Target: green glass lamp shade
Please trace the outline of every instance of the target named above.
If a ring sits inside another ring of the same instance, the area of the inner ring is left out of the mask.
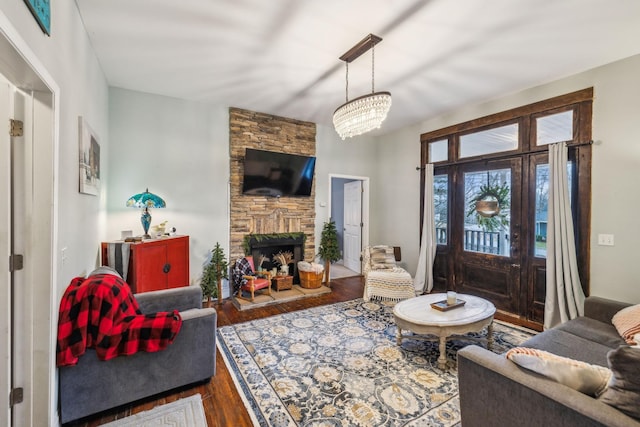
[[[151,216],[149,212],[149,208],[166,208],[166,203],[162,198],[148,191],[148,188],[145,192],[134,195],[129,198],[126,203],[126,207],[131,207],[142,208],[141,222],[144,230],[144,238],[150,238],[148,232],[151,221]]]

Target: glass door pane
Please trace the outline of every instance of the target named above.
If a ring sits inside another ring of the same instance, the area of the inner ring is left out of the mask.
[[[465,207],[463,245],[465,251],[476,252],[501,256],[510,256],[509,238],[511,226],[511,212],[510,208],[511,194],[511,168],[469,172],[464,173],[464,203]]]
[[[549,187],[549,165],[546,163],[536,165],[536,175],[535,180],[536,184],[535,195],[535,217],[534,232],[535,238],[534,257],[546,258],[547,250],[547,234]],[[574,161],[567,164],[568,184],[570,195],[572,190],[573,175],[575,168]],[[574,197],[570,196],[570,205]]]
[[[448,242],[448,235],[447,231],[448,227],[448,200],[449,196],[448,185],[448,175],[434,175],[434,211],[437,245],[446,245]]]

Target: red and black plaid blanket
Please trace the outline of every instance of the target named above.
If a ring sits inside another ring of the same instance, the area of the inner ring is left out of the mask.
[[[79,277],[73,279],[67,288],[60,303],[57,348],[57,366],[75,365],[87,348],[95,348],[99,360],[108,360],[121,355],[130,355],[139,351],[154,352],[165,348],[172,343],[181,327],[182,320],[178,311],[149,314],[142,314],[128,284],[115,275],[102,274],[87,278]]]

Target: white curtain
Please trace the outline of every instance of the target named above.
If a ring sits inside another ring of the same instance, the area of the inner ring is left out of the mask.
[[[433,266],[436,254],[437,244],[435,230],[434,207],[434,170],[432,164],[425,164],[424,204],[423,227],[417,271],[414,280],[414,286],[417,293],[430,292],[433,287]]]
[[[546,329],[582,315],[585,297],[581,285],[578,273],[572,216],[568,183],[567,164],[567,147],[565,143],[549,144],[549,188],[546,267],[546,293],[544,319],[544,325]]]

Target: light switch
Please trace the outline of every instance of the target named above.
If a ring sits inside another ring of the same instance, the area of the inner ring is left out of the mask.
[[[614,246],[614,235],[612,234],[598,234],[598,245],[605,246]]]

